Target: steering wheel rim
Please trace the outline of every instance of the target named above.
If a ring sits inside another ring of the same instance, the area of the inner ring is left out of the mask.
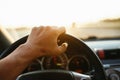
[[[87,75],[82,74],[75,72],[71,71],[59,70],[45,70],[43,71],[35,71],[22,74],[19,76],[18,76],[16,80],[91,80],[91,77]]]
[[[66,41],[67,39],[69,45],[69,41],[71,43],[72,41],[72,43],[86,51],[86,52],[90,54],[88,54],[91,58],[90,59],[92,63],[95,70],[95,72],[94,76],[95,80],[107,80],[106,77],[106,75],[103,67],[101,62],[96,54],[86,45],[83,41],[76,38],[70,35],[66,34],[61,34],[63,35],[60,35],[59,39],[61,40],[59,44],[60,44]],[[20,45],[26,42],[26,41],[28,37],[28,35],[18,40],[10,46],[1,54],[0,59],[1,59],[7,56],[8,55],[13,51]]]

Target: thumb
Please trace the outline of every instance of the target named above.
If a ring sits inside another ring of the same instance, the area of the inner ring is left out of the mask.
[[[58,48],[58,54],[64,53],[67,49],[68,45],[68,43],[62,43]]]

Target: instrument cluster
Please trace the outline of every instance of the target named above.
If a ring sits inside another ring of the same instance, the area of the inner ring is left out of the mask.
[[[37,59],[30,64],[27,68],[27,72],[39,70],[44,70],[55,69],[60,70],[58,69],[64,70],[75,71],[76,72],[83,73],[87,73],[90,69],[90,64],[88,60],[84,55],[76,54],[67,55],[65,52],[64,54],[62,54],[58,56],[52,56],[42,57]]]

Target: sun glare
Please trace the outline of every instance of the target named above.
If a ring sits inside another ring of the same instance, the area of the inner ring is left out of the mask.
[[[17,27],[18,26],[30,26],[47,25],[64,26],[70,25],[74,22],[76,22],[81,23],[94,21],[106,18],[119,17],[120,17],[120,9],[119,0],[1,0],[0,3],[0,25],[7,26]]]

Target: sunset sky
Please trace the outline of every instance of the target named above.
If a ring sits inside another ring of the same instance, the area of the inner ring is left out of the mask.
[[[120,17],[120,0],[0,0],[0,25],[5,26],[26,26],[43,25],[55,25],[62,26],[71,25],[72,22],[79,22],[77,23],[88,22],[98,20],[106,18],[109,18]]]

